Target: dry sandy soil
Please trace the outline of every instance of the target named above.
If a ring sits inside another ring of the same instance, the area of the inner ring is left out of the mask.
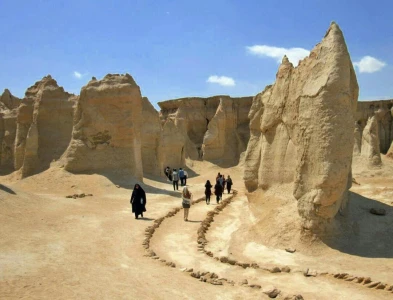
[[[222,263],[197,249],[197,231],[207,212],[217,207],[213,198],[210,205],[201,202],[191,206],[189,221],[184,223],[181,210],[174,216],[164,220],[151,238],[150,247],[161,259],[148,258],[142,244],[146,228],[173,208],[181,206],[180,191],[173,191],[172,186],[161,178],[145,178],[142,185],[147,193],[147,211],[144,218],[135,220],[130,208],[129,200],[134,181],[118,174],[96,175],[73,175],[55,167],[39,174],[20,181],[11,176],[0,176],[0,299],[259,299],[269,299],[261,290],[270,284],[281,290],[280,299],[286,295],[301,294],[306,299],[393,299],[393,294],[386,290],[380,290],[350,281],[334,278],[332,274],[345,273],[360,277],[371,277],[371,281],[393,284],[393,162],[384,159],[384,168],[375,170],[353,169],[357,183],[352,187],[351,202],[346,218],[338,216],[337,234],[319,238],[300,233],[295,200],[283,197],[280,191],[247,195],[241,181],[241,166],[223,170],[209,163],[188,161],[191,177],[187,182],[196,199],[202,197],[205,181],[214,179],[217,172],[231,175],[237,193],[230,204],[216,216],[206,235],[208,242],[205,249],[211,251],[215,257],[227,256],[237,261],[255,263],[262,267],[255,269]],[[183,268],[212,272],[236,284],[213,285],[196,280]],[[369,213],[370,207],[383,208],[388,212],[385,216],[376,216]],[[289,266],[292,272],[270,273],[269,268]],[[77,193],[92,193],[91,197],[71,199],[64,196]],[[303,272],[308,268],[315,271],[317,276],[304,277]],[[162,259],[175,263],[175,268],[166,266]],[[285,252],[286,247],[297,248],[295,253]],[[248,285],[240,284],[247,279]]]

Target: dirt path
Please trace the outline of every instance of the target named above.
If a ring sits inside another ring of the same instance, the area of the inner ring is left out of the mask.
[[[214,272],[220,277],[235,281],[240,288],[247,289],[241,282],[246,279],[249,285],[253,284],[262,286],[273,285],[278,288],[285,294],[301,294],[307,299],[390,299],[392,295],[387,292],[371,290],[349,282],[340,281],[329,276],[309,277],[304,277],[302,268],[293,268],[292,273],[280,273],[272,274],[262,269],[243,268],[239,266],[233,266],[229,264],[224,264],[210,257],[198,249],[197,236],[198,228],[208,212],[213,210],[216,206],[215,204],[207,205],[203,202],[191,206],[189,222],[184,222],[182,210],[174,216],[165,220],[156,231],[151,241],[150,246],[161,259],[175,263],[178,269],[192,268],[201,272]],[[217,221],[213,222],[207,236],[209,243],[205,250],[210,250],[217,256],[229,256],[237,259],[230,251],[229,247],[232,233],[237,230],[242,223],[240,216],[244,206],[247,201],[246,197],[240,194],[230,205],[229,213],[224,212],[216,217]],[[290,259],[280,259],[281,250],[260,249],[261,252],[269,252],[262,255],[266,262],[289,262]],[[247,291],[249,298],[251,291]],[[275,260],[270,260],[275,255]],[[236,286],[231,288],[236,290]]]

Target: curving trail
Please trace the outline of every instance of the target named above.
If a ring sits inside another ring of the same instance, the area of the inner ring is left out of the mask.
[[[261,293],[260,289],[269,286],[273,286],[280,290],[282,295],[293,295],[300,294],[306,299],[391,299],[391,294],[388,290],[390,286],[365,280],[367,285],[375,285],[370,287],[356,285],[357,279],[345,273],[335,276],[346,280],[338,280],[328,273],[320,273],[316,276],[304,276],[304,270],[298,267],[291,270],[269,263],[262,266],[252,262],[238,262],[235,257],[227,258],[230,253],[228,247],[231,235],[240,225],[239,212],[241,212],[241,206],[247,204],[247,199],[242,190],[236,195],[225,194],[222,205],[216,205],[214,200],[207,206],[201,197],[190,209],[189,223],[183,220],[183,211],[179,208],[169,211],[165,217],[156,220],[152,227],[148,227],[144,244],[149,256],[161,263],[187,272],[192,276],[202,281],[217,285],[228,285],[234,288],[243,288],[248,298]],[[218,227],[214,219],[220,219],[220,214],[229,203],[234,218],[222,220]],[[353,282],[347,280],[351,278]]]

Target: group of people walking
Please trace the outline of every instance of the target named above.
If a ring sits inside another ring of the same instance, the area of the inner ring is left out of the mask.
[[[180,168],[179,168],[178,172],[176,168],[172,169],[168,166],[167,166],[164,171],[168,181],[172,182],[174,191],[175,190],[179,190],[179,179],[182,187],[187,185],[187,181],[188,175],[187,171]]]
[[[228,192],[229,195],[233,184],[233,182],[229,174],[227,178],[225,178],[225,175],[221,175],[219,172],[216,178],[216,182],[214,186],[214,194],[216,195],[216,199],[217,205],[221,199],[225,189],[226,188]],[[205,188],[206,204],[210,204],[210,198],[212,193],[211,188],[213,187],[210,182],[210,180],[207,180],[205,186]]]
[[[180,168],[178,173],[176,169],[171,170],[168,166],[165,170],[165,173],[169,180],[173,181],[173,188],[178,190],[178,183],[181,174],[183,178],[186,177],[181,182],[182,187],[184,185],[181,196],[182,201],[182,205],[184,212],[184,221],[188,221],[189,210],[191,205],[193,196],[189,189],[186,185],[187,172],[181,168]],[[140,214],[143,219],[143,212],[146,212],[146,194],[142,187],[138,184],[135,184],[130,200],[132,211],[135,215],[135,219],[139,219],[138,218]],[[214,193],[216,196],[216,201],[218,205],[221,199],[225,189],[225,187],[230,195],[232,184],[234,183],[229,175],[226,179],[225,176],[218,173],[214,187]],[[206,204],[210,204],[210,199],[212,192],[213,187],[209,180],[207,180],[205,186]]]

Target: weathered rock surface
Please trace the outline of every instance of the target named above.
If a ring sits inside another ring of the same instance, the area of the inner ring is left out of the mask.
[[[15,170],[19,170],[22,166],[24,161],[26,142],[27,135],[31,125],[33,121],[34,99],[30,98],[24,98],[18,108],[17,115],[17,125],[15,142],[14,159],[14,166]]]
[[[158,161],[158,150],[161,132],[161,126],[160,121],[159,114],[152,105],[146,97],[142,97],[142,121],[143,123],[141,127],[142,153],[143,170],[144,174],[150,174],[159,175],[160,173],[161,167]]]
[[[17,134],[15,152],[15,169],[21,169],[22,178],[31,175],[38,171],[49,168],[50,163],[54,160],[59,159],[67,147],[71,139],[73,114],[73,106],[72,95],[64,91],[50,75],[48,75],[26,90],[25,97],[18,109],[17,128]]]
[[[343,35],[337,24],[332,23],[324,38],[295,69],[285,56],[276,76],[276,82],[255,97],[249,114],[251,135],[246,154],[244,179],[248,190],[258,188],[267,189],[289,183],[293,185],[293,195],[298,201],[298,210],[305,228],[316,230],[323,229],[325,224],[336,215],[339,209],[346,206],[348,189],[351,184],[351,164],[353,148],[353,138],[358,90],[356,77]]]
[[[13,96],[9,90],[7,89],[5,89],[3,93],[0,97],[0,110],[2,109],[6,109],[11,110],[15,109],[20,105],[21,101],[22,100],[17,97]]]
[[[184,156],[193,159],[202,159],[214,162],[219,164],[234,165],[238,163],[240,155],[246,148],[249,137],[248,117],[248,112],[252,102],[252,97],[236,98],[232,98],[228,96],[215,96],[207,98],[184,98],[175,100],[171,100],[158,103],[161,109],[160,113],[160,117],[162,124],[170,120],[174,123],[184,138]]]
[[[0,112],[0,168],[3,170],[7,170],[11,173],[14,169],[14,154],[16,131],[16,123],[17,113],[16,109],[10,110],[7,109]]]
[[[173,120],[169,119],[165,123],[161,132],[159,144],[158,156],[159,168],[160,171],[163,171],[166,166],[173,168],[185,167],[185,149],[184,151],[185,143],[185,138],[180,131]]]
[[[393,141],[386,155],[386,157],[393,159]]]
[[[380,152],[378,122],[376,116],[369,117],[369,119],[364,129],[363,130],[362,137],[361,152],[361,156],[367,159],[369,166],[381,166],[382,162]]]
[[[366,126],[369,118],[374,117],[376,118],[378,129],[378,134],[380,146],[380,153],[386,154],[393,140],[393,100],[377,100],[373,101],[359,101],[357,107],[356,117],[355,117],[358,128],[361,134]]]
[[[72,139],[66,151],[62,157],[65,169],[71,172],[100,172],[109,171],[122,172],[141,180],[143,176],[143,170],[141,152],[141,146],[142,98],[139,87],[130,75],[107,74],[102,80],[92,79],[87,85],[82,88],[75,112]]]

